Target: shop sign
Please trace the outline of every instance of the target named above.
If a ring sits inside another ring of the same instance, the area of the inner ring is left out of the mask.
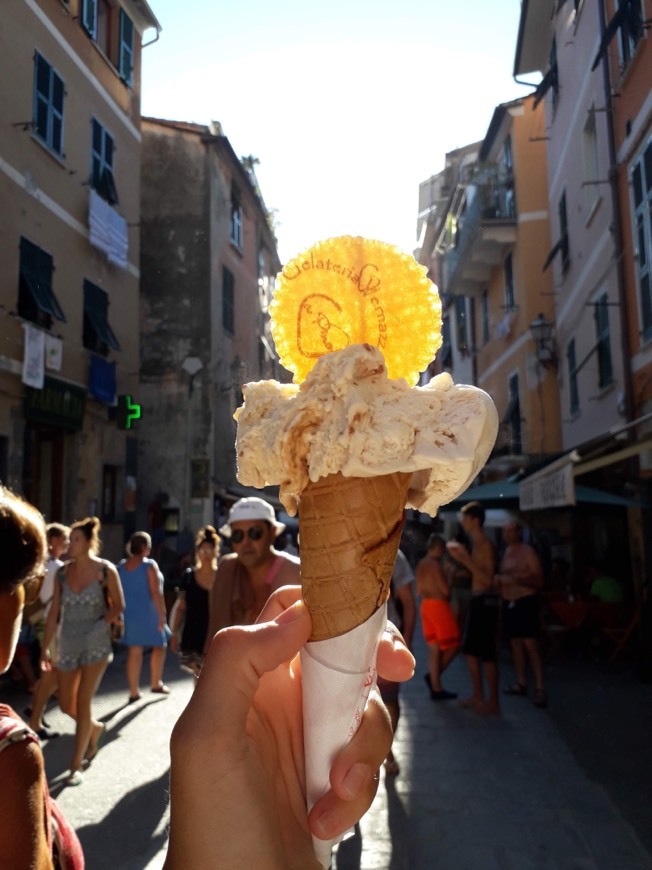
[[[524,511],[538,510],[556,507],[571,506],[576,505],[574,477],[572,461],[563,466],[547,473],[542,472],[524,480],[519,485],[519,508]]]
[[[27,421],[61,428],[72,431],[82,430],[85,407],[86,391],[82,388],[45,375],[43,389],[25,387],[24,402],[24,416]]]

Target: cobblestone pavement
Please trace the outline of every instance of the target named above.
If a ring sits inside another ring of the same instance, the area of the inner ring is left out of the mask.
[[[589,778],[569,748],[550,711],[537,710],[526,698],[504,698],[501,717],[487,719],[460,708],[455,702],[434,703],[428,698],[421,674],[425,671],[425,648],[417,644],[418,675],[401,692],[402,716],[394,748],[402,771],[393,781],[382,774],[378,797],[354,835],[340,846],[333,862],[337,870],[495,870],[652,870],[652,859],[601,784]],[[50,785],[69,819],[77,827],[91,870],[160,870],[164,862],[167,815],[168,740],[172,726],[191,695],[192,679],[179,671],[173,656],[166,665],[166,680],[173,692],[167,697],[152,695],[146,688],[139,703],[128,705],[122,652],[105,675],[95,713],[108,724],[107,740],[79,788],[62,788],[72,748],[72,723],[54,706],[47,714],[50,725],[63,735],[44,744]],[[464,662],[456,660],[445,677],[446,687],[464,694],[469,687]],[[26,696],[5,696],[19,711],[26,702]]]

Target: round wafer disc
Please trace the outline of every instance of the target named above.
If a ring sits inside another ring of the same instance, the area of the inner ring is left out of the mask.
[[[359,237],[344,236],[321,241],[288,262],[278,278],[273,301],[270,307],[273,336],[282,365],[294,373],[294,382],[301,382],[320,356],[354,344],[365,343],[378,347],[383,352],[389,378],[404,378],[413,386],[441,346],[441,305],[436,287],[429,279],[425,268],[395,246]]]

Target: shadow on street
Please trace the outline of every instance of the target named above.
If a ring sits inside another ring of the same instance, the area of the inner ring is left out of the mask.
[[[154,857],[166,842],[165,830],[156,831],[167,809],[169,770],[166,770],[160,777],[136,787],[122,798],[100,822],[79,827],[77,833],[85,853],[93,856],[93,870],[132,870],[143,866],[143,861]],[[138,856],[138,864],[131,864],[125,856],[125,844],[129,844],[128,851],[132,856]]]

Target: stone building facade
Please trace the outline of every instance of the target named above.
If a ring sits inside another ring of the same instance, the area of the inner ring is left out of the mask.
[[[139,505],[144,520],[150,501],[164,492],[167,539],[175,547],[177,531],[194,531],[203,523],[217,521],[219,510],[237,495],[234,412],[241,400],[241,386],[245,381],[281,375],[271,339],[267,310],[280,264],[269,217],[255,178],[254,159],[239,160],[218,123],[205,125],[143,118],[142,249],[140,398],[143,408],[140,432],[139,466],[143,483]]]

